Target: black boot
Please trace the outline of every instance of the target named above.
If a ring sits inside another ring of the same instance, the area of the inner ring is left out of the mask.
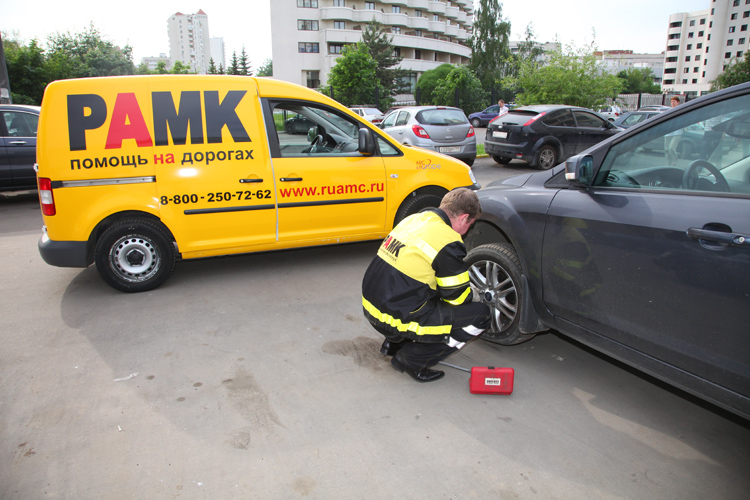
[[[383,343],[380,350],[381,353],[387,356],[394,356],[398,351],[400,349],[410,341],[406,340],[399,342],[393,342],[386,339]]]
[[[405,372],[415,380],[422,383],[438,380],[444,376],[444,371],[434,370],[428,368],[423,368],[417,371],[415,371],[411,368],[402,360],[397,353],[391,360],[391,364],[393,368],[400,372]]]

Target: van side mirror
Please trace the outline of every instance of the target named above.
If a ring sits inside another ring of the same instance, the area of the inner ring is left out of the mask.
[[[565,163],[565,178],[569,181],[584,186],[591,186],[594,176],[594,161],[592,156],[586,155],[580,155],[569,158]]]
[[[366,155],[372,155],[375,150],[373,137],[371,131],[364,127],[359,129],[358,144],[358,150],[361,154]]]

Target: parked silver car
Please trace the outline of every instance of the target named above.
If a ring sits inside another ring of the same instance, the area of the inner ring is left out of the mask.
[[[384,131],[401,143],[433,150],[461,160],[471,166],[476,158],[476,138],[474,129],[462,110],[458,108],[438,106],[415,106],[395,109],[385,117],[379,125]]]

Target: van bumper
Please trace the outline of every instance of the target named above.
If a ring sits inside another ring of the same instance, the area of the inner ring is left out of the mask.
[[[50,239],[45,231],[39,240],[38,245],[39,251],[42,258],[47,264],[58,267],[75,267],[84,268],[88,267],[86,256],[87,241],[54,241]]]

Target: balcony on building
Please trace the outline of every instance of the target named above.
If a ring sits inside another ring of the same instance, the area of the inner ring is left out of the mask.
[[[432,13],[442,14],[444,15],[446,11],[446,4],[442,2],[434,1],[429,1],[428,4],[428,11]]]
[[[427,11],[428,9],[429,0],[409,0],[408,6],[411,8],[420,10]]]

